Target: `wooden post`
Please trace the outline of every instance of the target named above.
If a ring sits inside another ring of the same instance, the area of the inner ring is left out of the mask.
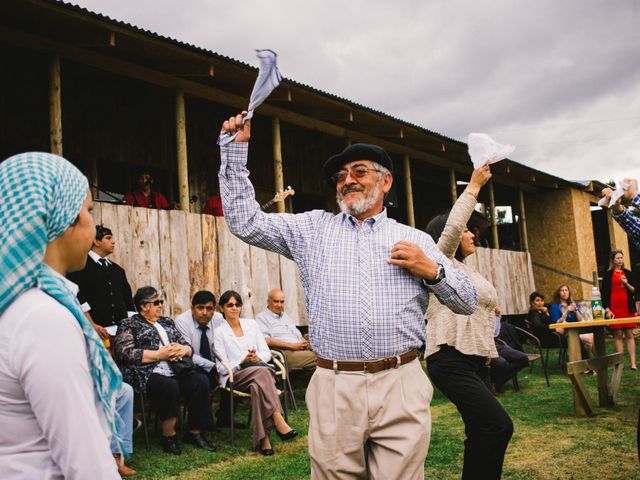
[[[52,54],[49,59],[50,72],[49,97],[50,134],[50,147],[51,153],[62,156],[63,152],[62,133],[61,91],[60,64],[60,59],[58,55]]]
[[[489,202],[489,208],[490,212],[491,226],[493,242],[493,248],[498,249],[499,247],[499,240],[497,224],[496,217],[496,210],[494,192],[493,186],[493,182],[491,180],[488,182]]]
[[[582,380],[581,373],[575,373],[571,372],[569,375],[573,385],[574,409],[577,415],[586,416],[593,416],[592,404],[587,392],[584,388],[584,383]],[[579,330],[576,328],[567,329],[568,349],[568,356],[569,363],[581,360]]]
[[[273,126],[272,130],[273,136],[273,148],[274,170],[274,181],[276,192],[280,192],[284,190],[283,171],[281,143],[280,121],[278,117],[273,117]],[[285,204],[283,200],[276,203],[278,213],[285,213]]]
[[[176,136],[177,156],[178,172],[179,198],[180,210],[189,212],[189,189],[188,168],[187,151],[186,128],[184,93],[182,90],[176,90],[175,100],[176,104]]]
[[[519,187],[518,191],[520,222],[519,220],[520,228],[521,247],[524,252],[528,252],[528,241],[527,232],[525,210],[523,190]]]
[[[409,226],[416,228],[415,227],[415,222],[414,207],[412,189],[411,171],[410,162],[410,158],[408,154],[404,154],[404,170],[405,178],[406,198],[407,218]]]
[[[450,186],[451,198],[451,202],[452,206],[456,202],[458,197],[457,194],[457,183],[455,171],[453,168],[449,168],[450,178]]]

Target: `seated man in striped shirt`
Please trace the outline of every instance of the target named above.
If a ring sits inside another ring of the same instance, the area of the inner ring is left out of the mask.
[[[393,183],[392,160],[383,149],[375,145],[355,144],[329,159],[324,165],[323,175],[335,193],[342,212],[336,215],[319,210],[296,214],[268,214],[261,211],[246,166],[251,127],[249,122],[243,125],[244,112],[223,122],[222,133],[237,134],[234,141],[221,147],[220,186],[225,218],[231,232],[248,243],[281,254],[297,263],[306,297],[310,331],[310,344],[317,357],[317,366],[306,393],[309,416],[309,450],[313,478],[387,478],[422,479],[431,430],[430,404],[433,389],[418,360],[417,350],[426,342],[424,317],[431,291],[445,305],[456,313],[470,315],[477,307],[477,293],[467,276],[439,251],[429,235],[388,218],[383,202]]]

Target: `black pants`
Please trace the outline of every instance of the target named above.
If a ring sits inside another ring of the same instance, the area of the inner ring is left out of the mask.
[[[506,381],[510,379],[520,370],[528,366],[529,362],[527,355],[521,351],[500,343],[496,343],[496,347],[499,357],[491,359],[490,367],[491,381],[496,385],[496,389],[500,390]]]
[[[146,386],[146,390],[153,407],[161,421],[180,416],[180,401],[183,396],[188,413],[188,430],[201,430],[211,428],[213,424],[210,399],[210,387],[208,377],[202,373],[195,372],[185,375],[170,377],[154,373],[150,376]]]
[[[231,415],[230,410],[230,392],[222,389],[220,391],[220,401],[218,410],[216,412],[217,423],[219,427],[228,427],[230,424]],[[196,371],[206,375],[209,381],[210,389],[213,390],[218,386],[218,377],[216,373],[215,367],[209,372],[200,367],[196,367]],[[235,397],[234,400],[234,410],[238,403],[239,398]]]
[[[484,383],[483,377],[486,370],[484,358],[462,354],[452,347],[443,346],[440,351],[428,357],[427,362],[429,377],[439,390],[455,404],[463,419],[466,433],[463,471],[462,478],[487,480],[500,478],[506,449],[513,432],[513,424],[509,416]]]

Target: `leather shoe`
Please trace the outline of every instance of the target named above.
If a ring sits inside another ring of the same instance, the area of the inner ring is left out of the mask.
[[[170,453],[177,455],[181,454],[181,450],[177,444],[177,434],[172,436],[162,436],[160,442],[162,447],[165,452]]]
[[[276,432],[278,436],[282,441],[286,441],[290,440],[294,438],[299,434],[296,430],[291,429],[290,431],[283,434],[276,430]]]
[[[212,452],[216,450],[214,446],[210,443],[200,434],[195,434],[191,432],[187,432],[183,438],[183,442],[191,444],[199,448]]]
[[[265,456],[273,456],[274,454],[275,453],[273,449],[269,448],[270,449],[260,449],[260,453]]]

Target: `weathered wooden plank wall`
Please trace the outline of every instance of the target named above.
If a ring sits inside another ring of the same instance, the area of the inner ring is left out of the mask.
[[[281,288],[285,293],[287,313],[301,325],[307,325],[305,302],[298,270],[294,262],[274,253],[247,245],[229,232],[224,218],[175,211],[161,211],[96,202],[93,213],[94,219],[113,230],[117,246],[112,259],[124,268],[134,291],[141,286],[150,285],[160,288],[167,303],[165,313],[173,317],[189,308],[191,296],[198,290],[205,289],[212,290],[217,297],[225,290],[234,289],[242,295],[244,303],[242,317],[251,318],[265,308],[268,291],[273,288]],[[477,270],[495,286],[498,292],[500,308],[504,314],[520,314],[528,312],[528,295],[536,288],[529,253],[479,248],[476,253],[465,261]]]
[[[94,220],[113,230],[116,246],[112,259],[124,268],[133,290],[149,284],[161,290],[166,303],[165,314],[174,317],[190,307],[190,299],[195,292],[202,289],[210,290],[218,297],[223,292],[230,289],[238,291],[243,297],[243,317],[250,318],[265,308],[269,289],[284,288],[286,297],[286,311],[301,325],[307,325],[307,319],[302,288],[297,268],[293,262],[271,252],[247,245],[229,232],[224,218],[183,212],[175,210],[162,211],[96,202],[93,212]]]
[[[494,285],[498,293],[498,302],[503,315],[526,314],[529,308],[529,294],[535,290],[535,285],[530,255],[524,252],[500,250],[478,247],[476,253],[466,259],[465,263],[475,269]]]

